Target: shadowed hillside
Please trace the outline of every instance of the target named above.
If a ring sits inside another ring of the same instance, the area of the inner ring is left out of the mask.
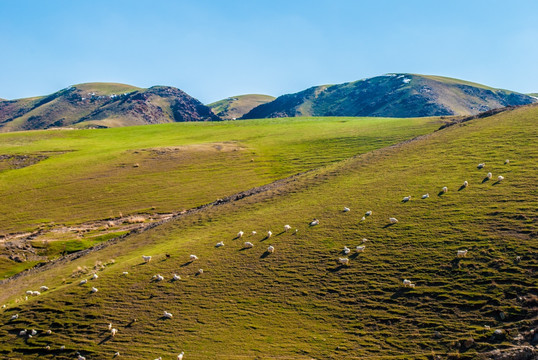
[[[90,83],[72,86],[44,97],[6,101],[0,101],[0,132],[42,129],[61,127],[108,127],[190,121],[216,121],[220,119],[211,112],[209,108],[179,89],[171,87],[155,86],[148,89],[142,89],[123,84],[103,83]]]
[[[187,359],[475,359],[485,352],[531,344],[537,324],[538,270],[537,217],[537,129],[538,107],[530,106],[464,122],[416,139],[362,154],[274,184],[252,196],[237,196],[185,214],[154,228],[113,242],[109,246],[79,258],[61,261],[40,271],[3,284],[0,300],[8,305],[0,311],[0,353],[5,358],[74,359],[78,351],[88,359],[112,358],[117,350],[124,359],[156,358],[173,359],[183,350]],[[36,290],[44,284],[50,289],[24,300],[26,290]],[[22,329],[35,329],[39,332],[32,337],[18,335]],[[119,331],[113,338],[106,326],[110,324]],[[349,258],[349,265],[340,264],[338,258]],[[142,255],[152,256],[151,262],[143,262]],[[308,225],[316,217],[320,225]],[[399,219],[392,226],[388,217]],[[403,286],[406,279],[416,286]],[[467,250],[464,256],[457,256],[459,250]],[[191,262],[189,255],[194,254],[199,258]],[[270,244],[275,252],[266,252]],[[174,282],[174,273],[182,278]],[[254,247],[244,247],[247,240]],[[165,319],[165,311],[173,315]]]
[[[244,119],[282,117],[305,116],[371,116],[394,117],[410,117],[456,115],[472,115],[492,109],[508,106],[529,104],[538,101],[530,96],[505,90],[490,88],[483,85],[445,77],[410,74],[389,74],[343,84],[316,86],[298,93],[281,96],[271,102],[258,106],[243,116]]]

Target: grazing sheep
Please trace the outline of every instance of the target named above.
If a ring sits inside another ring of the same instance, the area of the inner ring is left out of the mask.
[[[163,281],[164,279],[164,277],[159,274],[155,275],[154,274],[154,278],[157,280],[155,281]]]
[[[98,278],[98,275],[94,273],[91,279],[94,280]]]
[[[457,253],[457,257],[465,257],[467,254],[468,250],[466,249],[464,250],[458,250]]]
[[[109,331],[113,330],[112,329],[112,323],[109,323],[107,328],[108,328]]]
[[[177,360],[182,360],[184,355],[184,354],[183,350],[177,357]]]
[[[47,291],[50,289],[46,286],[41,286],[40,289],[42,291]]]
[[[395,217],[390,217],[389,220],[390,223],[393,224],[398,223],[398,219],[394,218]]]
[[[420,198],[425,199],[429,198],[429,193],[425,193],[427,194],[422,195],[422,197]]]
[[[297,234],[298,233],[298,229],[295,229],[294,234]]]
[[[365,248],[365,246],[363,245],[361,246],[356,246],[356,252],[363,252]]]
[[[410,201],[411,197],[410,194],[409,196],[404,197],[402,201],[402,202],[406,202]]]
[[[199,259],[198,258],[196,255],[190,255],[190,261],[194,261]]]
[[[118,330],[116,328],[112,328],[111,331],[111,335],[113,338],[116,334]]]
[[[404,279],[403,282],[403,286],[405,287],[409,287],[412,282],[410,280],[406,279]]]
[[[173,281],[179,281],[181,278],[179,275],[175,274],[173,276]]]
[[[166,311],[164,311],[164,313],[163,317],[166,318],[170,319],[174,316],[172,314]]]
[[[114,355],[114,357],[116,357],[120,356],[120,352],[116,352]]]
[[[239,231],[237,235],[237,238],[241,238],[243,236],[244,232],[243,231]]]
[[[485,163],[479,163],[477,167],[479,169],[481,169],[485,167]]]
[[[218,248],[219,247],[225,246],[224,245],[223,241],[218,242],[215,246]]]
[[[38,291],[33,291],[32,294],[34,296],[38,296],[42,294]]]
[[[26,336],[27,334],[27,330],[25,329],[26,330],[22,330],[19,332],[19,336]]]
[[[464,181],[462,187],[465,187],[463,188],[468,187],[469,183],[468,185],[468,181]]]
[[[289,225],[284,225],[284,231],[286,232],[291,229],[291,226]]]
[[[515,260],[516,262],[520,262],[521,260],[521,256],[516,256]]]
[[[52,333],[52,332],[50,329],[46,331],[46,335],[51,335]]]
[[[310,223],[309,225],[311,226],[315,226],[319,224],[319,220],[317,219],[313,219]]]
[[[492,173],[490,172],[488,172],[486,176],[486,178],[491,179],[492,177]]]
[[[508,159],[506,159],[504,163],[505,165],[510,163],[510,160]]]
[[[244,244],[244,248],[253,248],[254,246],[254,244],[250,242],[245,242]]]
[[[65,345],[62,345],[60,348],[60,350],[65,350]]]
[[[361,219],[361,221],[365,221],[366,219],[366,218],[364,215]]]
[[[126,271],[125,271],[121,274],[126,275],[130,274]]]
[[[152,256],[148,256],[142,255],[142,257],[144,261],[145,262],[147,263],[151,261]]]
[[[364,238],[363,237],[361,241],[364,243],[370,241],[368,239]]]
[[[268,231],[267,234],[267,238],[270,238],[272,236],[272,232],[270,231]]]
[[[257,232],[256,231],[252,231],[251,234],[253,236],[257,234]]]
[[[8,305],[4,304],[3,303],[2,308],[6,308],[7,306]]]
[[[77,360],[86,360],[86,358],[84,356],[80,355],[78,355]]]
[[[18,319],[19,315],[20,314],[16,314],[11,316],[11,320],[15,320]]]
[[[343,212],[349,212],[350,210],[350,208],[346,207],[344,207]]]
[[[94,287],[92,287],[91,292],[91,293],[95,293],[98,292],[98,289]]]
[[[32,329],[31,334],[33,336],[37,335],[37,331],[34,329]]]
[[[500,175],[499,174],[498,179],[499,183],[500,181],[504,180],[504,177]]]
[[[203,269],[199,269],[198,272],[198,274],[201,274],[199,275],[203,274],[204,270]]]
[[[80,281],[79,284],[79,285],[83,285],[87,283],[87,279],[84,279]]]
[[[446,193],[448,191],[448,187],[444,186],[441,191],[442,193]]]
[[[410,283],[409,286],[409,287],[414,289],[415,288],[415,284],[414,283]]]
[[[344,246],[343,251],[344,254],[348,255],[351,251],[347,246]]]
[[[340,264],[345,265],[349,265],[349,259],[347,258],[339,258],[338,261]]]
[[[33,291],[29,290],[25,292],[27,293],[25,294],[29,295],[33,295]]]
[[[50,346],[48,344],[45,348],[46,350],[50,350]]]
[[[267,248],[267,252],[269,253],[273,253],[275,250],[276,249],[272,246],[270,246]]]

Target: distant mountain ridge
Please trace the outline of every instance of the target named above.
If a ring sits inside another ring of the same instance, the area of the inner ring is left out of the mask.
[[[147,89],[143,89],[124,84],[104,83],[88,83],[71,86],[44,97],[0,101],[0,132],[24,130],[45,129],[55,127],[109,127],[191,121],[218,121],[222,119],[212,113],[211,109],[181,90],[173,87],[163,86],[154,86]]]
[[[211,108],[214,113],[223,119],[230,120],[240,118],[254,108],[265,103],[275,100],[275,97],[267,95],[257,94],[248,94],[246,95],[241,95],[229,97],[225,99],[208,104],[207,106]]]
[[[397,73],[399,74],[389,74],[342,84],[316,86],[297,93],[280,96],[273,101],[256,107],[241,118],[245,119],[301,116],[366,116],[389,117],[414,117],[452,115],[472,115],[492,109],[509,106],[530,104],[538,100],[531,96],[511,91],[493,88],[461,80],[437,76]]]

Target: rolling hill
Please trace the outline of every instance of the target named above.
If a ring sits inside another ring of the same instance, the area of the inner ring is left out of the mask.
[[[172,87],[156,86],[146,89],[142,89],[123,84],[107,83],[90,83],[71,86],[44,97],[6,101],[0,101],[0,132],[68,127],[82,128],[87,127],[108,127],[190,121],[216,121],[221,120],[204,105],[181,90]]]
[[[387,75],[341,84],[316,86],[294,94],[283,95],[273,101],[256,107],[241,118],[245,119],[301,116],[370,116],[393,117],[410,117],[456,115],[472,115],[489,110],[506,106],[529,104],[538,101],[530,96],[506,90],[490,88],[483,85],[445,77],[410,74],[387,74]]]
[[[348,154],[338,162],[331,161],[306,172],[184,212],[142,232],[111,240],[105,246],[78,256],[69,256],[2,283],[0,318],[0,354],[5,358],[74,359],[79,353],[89,360],[113,358],[118,351],[122,359],[174,359],[184,350],[186,359],[513,359],[506,354],[514,351],[527,352],[525,359],[535,359],[538,295],[537,193],[537,106],[525,106],[480,118],[476,118],[394,144]],[[309,141],[295,148],[303,149],[278,163],[311,161],[328,152],[335,155],[350,147],[327,147],[359,139],[364,130],[376,132],[381,122],[373,120],[350,137],[333,135],[336,128],[350,126],[350,120],[334,118],[327,128],[310,119],[300,131],[290,131],[300,120],[258,120],[282,134],[293,134],[280,138],[261,132],[258,138],[245,137],[260,149],[286,147],[282,140],[315,136],[324,128],[333,139],[310,142],[320,147],[311,157]],[[26,290],[37,290],[44,285],[49,289],[25,300]],[[19,335],[23,329],[36,329],[36,336]],[[257,123],[232,122],[236,130]],[[242,169],[240,178],[247,178],[258,172]],[[28,139],[18,134],[11,146]],[[42,139],[51,145],[63,140],[59,138]],[[338,263],[340,257],[349,257],[349,266]],[[411,280],[415,287],[403,287],[403,279]],[[143,262],[142,255],[152,255],[151,262]],[[119,330],[111,337],[108,324]],[[457,257],[457,251],[466,249],[465,257]],[[284,224],[290,224],[293,231],[284,232]],[[388,217],[398,218],[398,223],[391,225]],[[354,251],[358,245],[365,245],[363,252]],[[351,248],[351,254],[344,255],[344,246]],[[315,217],[320,225],[308,226]],[[196,254],[198,259],[191,262],[189,254]],[[411,201],[403,202],[402,197],[411,195]],[[165,310],[174,316],[165,319]],[[373,135],[369,146],[377,144]],[[182,278],[174,282],[173,273]],[[246,234],[238,239],[240,229]],[[254,247],[244,247],[246,240]]]
[[[242,95],[230,97],[207,105],[218,116],[226,120],[238,119],[256,107],[260,105],[274,100],[276,98],[268,95],[252,94]]]

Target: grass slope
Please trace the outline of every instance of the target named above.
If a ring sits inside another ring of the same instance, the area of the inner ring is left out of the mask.
[[[0,353],[6,358],[38,358],[72,359],[77,350],[89,358],[110,359],[117,350],[124,359],[156,358],[172,359],[182,350],[189,359],[343,359],[431,359],[435,358],[476,359],[481,351],[510,346],[513,338],[536,326],[538,247],[536,242],[537,194],[537,107],[526,107],[457,125],[407,143],[378,150],[312,171],[262,194],[196,212],[73,261],[2,285],[0,301],[9,305],[0,315]],[[368,239],[365,252],[351,255],[350,267],[339,266],[336,261],[345,245],[353,248],[364,238]],[[35,289],[44,284],[52,289],[38,297],[22,300],[25,289]],[[52,335],[40,334],[28,340],[16,335],[23,329],[52,330]],[[506,176],[503,182],[483,181],[487,171]],[[238,231],[258,230],[258,235],[234,240]],[[95,271],[100,278],[80,287],[78,282]],[[114,338],[109,337],[105,327],[109,322],[120,331]],[[285,223],[299,230],[296,235],[281,232]],[[416,283],[416,289],[402,288],[401,283],[406,278]],[[469,249],[468,256],[459,260],[455,256],[458,249]],[[150,264],[141,262],[142,254],[154,256]],[[320,226],[308,227],[311,218],[320,218]],[[151,277],[159,272],[166,280],[156,283]],[[178,283],[169,281],[174,272],[183,277]],[[388,226],[389,216],[399,218],[399,224]],[[254,242],[254,248],[245,250],[242,245],[247,240]],[[275,254],[263,253],[268,245],[275,245]],[[173,313],[173,319],[161,319],[164,310]],[[188,263],[189,254],[199,255],[199,261]],[[367,209],[374,213],[364,221],[360,220]],[[450,189],[445,195],[436,194],[445,185]],[[494,337],[494,329],[503,329],[503,336]],[[264,240],[266,230],[273,230],[274,236]],[[411,202],[401,203],[402,197],[412,195]],[[475,167],[480,161],[487,164],[481,171]],[[100,290],[94,295],[88,291],[93,285]],[[465,179],[470,187],[458,190]],[[225,247],[213,247],[221,239]],[[14,313],[20,314],[17,320],[9,320]],[[346,214],[342,210],[345,205],[352,209]],[[427,191],[431,198],[419,199]],[[201,267],[205,273],[195,275]]]
[[[75,225],[86,222],[139,214],[170,213],[192,208],[239,191],[271,182],[284,177],[402,141],[431,131],[439,126],[439,121],[433,119],[298,118],[291,121],[277,120],[261,120],[227,123],[186,123],[98,130],[21,132],[0,135],[0,153],[15,159],[29,159],[26,167],[0,171],[0,196],[5,200],[0,203],[0,235],[43,230]],[[0,257],[0,276],[11,274],[9,266],[21,268],[11,260]],[[79,233],[71,235],[76,240],[95,233]],[[51,241],[69,240],[59,235]]]
[[[255,107],[272,101],[276,98],[268,95],[252,94],[245,95],[242,95],[230,97],[207,105],[218,116],[227,120],[238,119]]]

